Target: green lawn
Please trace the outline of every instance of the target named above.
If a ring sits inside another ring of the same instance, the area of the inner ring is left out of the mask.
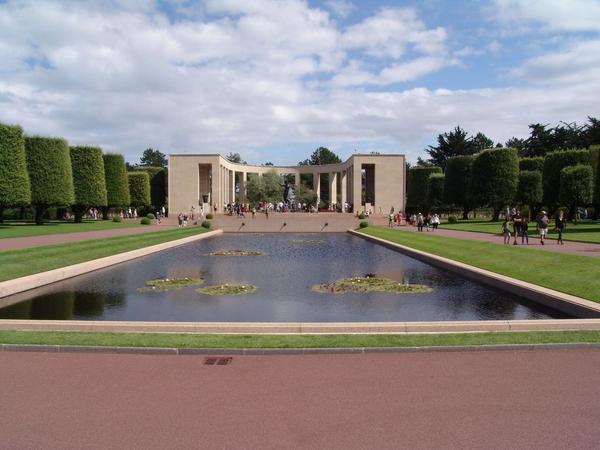
[[[524,246],[516,246],[452,238],[430,233],[418,233],[380,227],[368,227],[360,232],[461,262],[535,284],[598,302],[600,302],[600,260],[596,257],[550,252]]]
[[[191,227],[154,232],[76,242],[19,249],[0,251],[0,281],[33,274],[115,254],[177,239],[208,231],[202,227]]]
[[[590,221],[582,221],[576,225],[569,223],[563,236],[565,240],[594,242],[600,244],[600,221]],[[482,232],[486,233],[497,234],[501,234],[501,226],[502,222],[492,222],[488,220],[467,220],[452,224],[446,223],[442,224],[441,228],[466,231]],[[529,230],[529,236],[538,237],[535,223],[530,223]],[[554,230],[551,222],[549,237],[555,238],[557,234]]]
[[[22,344],[73,345],[152,347],[187,348],[337,348],[360,347],[411,347],[434,346],[471,345],[565,343],[600,343],[600,330],[581,331],[499,332],[477,333],[455,333],[412,335],[258,335],[245,335],[146,333],[65,332],[11,331],[0,331],[0,343]]]
[[[112,222],[112,220],[84,220],[83,223],[78,223],[62,221],[48,221],[43,225],[39,226],[31,222],[9,221],[4,221],[4,223],[0,223],[0,238],[7,238],[37,236],[41,235],[58,234],[76,232],[94,231],[119,228],[141,226],[139,219],[132,219],[130,220],[124,220],[120,223]]]

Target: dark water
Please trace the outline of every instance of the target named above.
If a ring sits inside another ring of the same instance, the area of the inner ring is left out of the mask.
[[[0,318],[177,321],[272,321],[295,322],[370,321],[414,321],[564,318],[564,314],[532,304],[508,294],[488,288],[445,272],[383,247],[346,234],[267,234],[263,235],[227,234],[169,250],[22,294],[23,301],[0,309]],[[370,273],[404,282],[433,286],[433,292],[401,295],[386,293],[319,294],[311,291],[311,285],[351,276],[363,276]],[[239,296],[214,297],[196,294],[194,286],[167,292],[138,292],[148,279],[186,277],[205,277],[205,285],[228,283],[255,284],[258,288],[255,293]],[[256,257],[223,257],[205,256],[208,252],[227,249],[259,250],[266,255]],[[320,239],[325,243],[289,243],[293,239]]]

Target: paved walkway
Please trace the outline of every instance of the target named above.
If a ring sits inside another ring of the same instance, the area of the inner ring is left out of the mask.
[[[230,366],[203,365],[204,357],[192,356],[100,354],[0,353],[0,418],[3,448],[92,449],[120,448],[143,449],[207,448],[274,449],[348,449],[387,448],[536,449],[597,448],[600,441],[600,382],[600,349],[571,349],[351,355],[271,356],[234,356]]]

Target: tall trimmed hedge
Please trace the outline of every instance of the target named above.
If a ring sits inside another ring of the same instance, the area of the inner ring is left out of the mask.
[[[155,208],[160,208],[166,204],[166,171],[163,167],[138,166],[135,171],[143,171],[149,174],[150,186],[150,191],[151,205]]]
[[[128,179],[131,205],[137,207],[149,206],[151,204],[150,191],[150,184],[149,177],[147,172],[141,172],[128,172]]]
[[[500,210],[511,203],[515,196],[518,182],[519,166],[519,162],[516,149],[512,148],[497,148],[485,150],[476,155],[473,165],[473,172],[471,189],[473,198],[476,200],[477,204],[482,206],[488,205],[494,209],[493,220],[498,220]]]
[[[83,213],[90,207],[101,207],[107,205],[107,195],[102,150],[98,147],[80,146],[70,147],[71,159],[75,197],[73,204],[73,209],[76,222],[81,222]]]
[[[429,176],[428,183],[427,198],[429,207],[438,208],[443,205],[444,201],[444,192],[445,178],[444,174],[438,173],[434,173]]]
[[[545,156],[543,171],[543,187],[544,193],[543,200],[546,205],[552,208],[558,205],[559,201],[560,185],[561,173],[562,169],[569,166],[582,165],[590,165],[590,154],[589,150],[566,150],[564,151],[557,151],[549,153]]]
[[[417,166],[415,167],[411,167],[408,172],[407,189],[407,203],[410,208],[424,209],[427,207],[428,197],[428,192],[429,176],[435,173],[442,173],[442,168],[435,166]]]
[[[519,167],[520,171],[539,171],[540,173],[543,171],[544,161],[544,157],[531,157],[527,158],[521,158],[519,161]]]
[[[463,211],[463,219],[468,219],[468,213],[472,208],[472,200],[470,190],[472,171],[472,167],[474,159],[473,155],[462,155],[449,158],[446,163],[444,190],[444,202],[447,204],[453,204],[462,207]]]
[[[589,148],[590,156],[590,161],[591,165],[594,175],[594,190],[593,203],[595,207],[595,214],[596,218],[600,216],[600,145],[594,145]]]
[[[107,192],[107,207],[122,207],[129,206],[130,202],[130,198],[127,173],[125,163],[124,156],[117,154],[104,154],[103,156],[106,188]]]
[[[560,176],[560,181],[559,200],[565,205],[569,205],[569,216],[574,218],[577,206],[586,206],[592,202],[593,198],[593,172],[590,165],[578,165],[562,168]]]
[[[28,178],[24,143],[23,132],[21,126],[6,125],[0,123],[0,223],[3,219],[3,212],[6,207],[22,205],[29,203],[31,199],[30,183]]]
[[[520,204],[529,206],[531,211],[531,206],[540,204],[543,200],[542,179],[542,175],[540,171],[536,170],[524,170],[519,173],[519,180],[515,200]]]
[[[31,204],[35,206],[36,212],[36,224],[42,224],[44,214],[48,207],[55,206],[68,206],[74,203],[74,189],[69,147],[66,139],[34,136],[26,138],[25,145],[28,172],[31,185]]]

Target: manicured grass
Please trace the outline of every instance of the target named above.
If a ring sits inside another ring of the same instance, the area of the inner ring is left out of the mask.
[[[45,271],[140,248],[149,246],[206,232],[206,229],[198,226],[185,228],[115,237],[68,243],[19,249],[0,251],[0,281],[2,281]]]
[[[412,347],[435,346],[472,345],[566,343],[600,343],[600,331],[592,330],[578,331],[501,332],[475,333],[456,333],[413,335],[232,335],[198,334],[144,333],[60,332],[18,331],[0,331],[0,343],[21,344],[71,345],[154,347],[185,348],[337,348],[360,347]]]
[[[581,241],[600,243],[600,221],[590,221],[581,221],[576,225],[569,223],[563,236],[564,240]],[[495,234],[500,235],[502,222],[492,222],[488,220],[467,220],[451,224],[447,223],[442,224],[441,228],[456,230],[480,232]],[[538,237],[535,223],[530,223],[529,228],[529,236]],[[551,221],[549,232],[550,237],[555,238],[557,234],[553,227],[553,222]]]
[[[519,246],[505,245],[488,242],[476,241],[453,238],[437,235],[433,233],[419,233],[379,227],[369,227],[359,232],[461,262],[545,287],[591,300],[600,302],[600,262],[597,258],[570,254],[557,253]]]
[[[95,231],[120,228],[128,227],[141,226],[138,219],[124,220],[119,223],[110,220],[86,220],[82,223],[78,223],[63,221],[47,221],[44,225],[38,226],[30,222],[6,221],[0,224],[0,239],[5,238],[24,237],[55,234],[59,234],[75,232]]]

